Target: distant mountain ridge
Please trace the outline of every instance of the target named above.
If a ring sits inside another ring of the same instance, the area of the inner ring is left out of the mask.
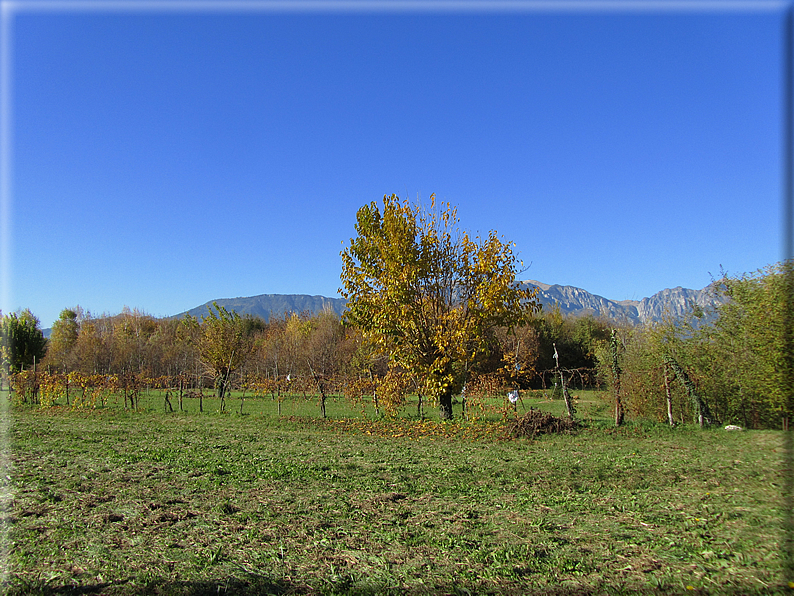
[[[537,298],[546,310],[558,305],[563,314],[582,316],[590,314],[596,316],[603,315],[615,320],[636,324],[643,324],[660,320],[666,315],[675,317],[683,315],[695,304],[706,310],[727,300],[718,294],[712,285],[700,290],[695,290],[679,287],[661,290],[652,296],[641,300],[614,301],[573,286],[548,284],[535,280],[527,280],[519,283],[524,287],[536,287],[538,291]],[[180,318],[187,314],[200,318],[208,314],[208,308],[214,301],[228,310],[235,310],[238,314],[258,316],[267,321],[272,316],[279,317],[289,313],[318,313],[328,309],[340,316],[344,312],[346,301],[341,298],[331,298],[319,295],[287,294],[263,294],[259,296],[218,299],[198,306],[175,316]]]
[[[241,315],[250,315],[259,317],[268,322],[271,316],[279,317],[289,313],[295,313],[300,314],[304,312],[315,314],[329,309],[340,316],[345,308],[346,300],[339,298],[330,298],[318,295],[288,294],[264,294],[255,296],[213,300],[179,314],[175,318],[183,318],[186,314],[200,318],[208,314],[208,309],[215,302],[220,306],[230,311],[235,311]]]
[[[603,315],[618,321],[624,320],[633,324],[645,324],[661,320],[666,316],[679,317],[686,314],[695,304],[707,311],[726,302],[726,298],[718,294],[713,284],[699,290],[694,290],[680,287],[665,289],[639,301],[633,300],[614,301],[573,286],[550,285],[534,280],[527,280],[520,283],[526,287],[535,287],[539,290],[537,296],[544,309],[559,305],[561,313],[582,316],[590,314],[595,316]]]

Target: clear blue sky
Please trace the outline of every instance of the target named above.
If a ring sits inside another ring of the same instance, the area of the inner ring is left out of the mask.
[[[782,7],[763,10],[660,11],[568,10],[555,12],[379,11],[186,11],[30,10],[23,1],[11,13],[11,173],[5,312],[29,306],[48,328],[63,308],[78,304],[96,314],[136,307],[156,316],[173,315],[212,299],[272,293],[338,295],[341,245],[353,235],[356,209],[389,193],[426,201],[431,193],[458,206],[463,228],[484,233],[494,229],[513,242],[529,269],[519,277],[581,287],[613,300],[640,299],[667,287],[703,288],[723,268],[736,275],[778,261],[782,255]]]

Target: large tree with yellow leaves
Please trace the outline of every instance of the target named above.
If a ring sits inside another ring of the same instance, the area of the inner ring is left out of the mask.
[[[436,206],[435,196],[431,196],[429,209],[392,196],[384,196],[382,210],[375,201],[359,209],[355,228],[358,235],[341,254],[343,262],[341,295],[349,301],[344,317],[348,324],[358,327],[393,363],[414,374],[422,381],[424,393],[437,401],[442,419],[452,419],[452,397],[462,389],[467,369],[487,351],[489,333],[496,327],[512,327],[526,321],[539,307],[533,290],[520,289],[515,279],[518,262],[512,252],[513,244],[501,241],[493,230],[486,238],[474,237],[459,228],[457,210],[448,203]]]

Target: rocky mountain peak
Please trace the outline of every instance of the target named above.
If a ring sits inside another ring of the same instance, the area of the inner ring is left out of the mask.
[[[614,301],[573,286],[550,285],[534,280],[527,280],[520,283],[525,287],[538,287],[538,299],[545,308],[552,308],[557,304],[562,313],[580,316],[591,315],[596,316],[603,315],[618,321],[625,321],[632,324],[644,324],[662,319],[668,316],[676,317],[684,315],[695,304],[708,311],[713,307],[725,302],[725,298],[718,294],[713,284],[701,290],[695,290],[679,287],[661,290],[652,296],[639,301],[633,300]]]

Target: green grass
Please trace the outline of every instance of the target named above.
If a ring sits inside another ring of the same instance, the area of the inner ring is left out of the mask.
[[[770,431],[727,432],[631,423],[617,430],[608,426],[608,407],[594,399],[582,399],[578,412],[601,413],[575,435],[504,441],[498,414],[490,421],[424,422],[414,420],[378,421],[369,407],[366,420],[339,399],[328,405],[330,420],[320,421],[316,401],[284,403],[280,420],[270,399],[247,400],[241,417],[238,400],[230,400],[226,415],[210,400],[205,415],[192,411],[162,414],[162,398],[154,396],[136,413],[114,407],[93,411],[14,409],[9,413],[13,465],[9,594],[332,594],[431,593],[454,594],[764,593],[783,592],[780,515],[782,432]],[[561,402],[525,401],[561,413]]]
[[[521,401],[514,407],[503,396],[469,402],[468,417],[494,421],[503,419],[505,415],[520,415],[530,408],[539,408],[557,415],[563,415],[565,411],[564,403],[559,394],[552,400],[551,391],[530,390],[522,392]],[[256,397],[236,391],[224,402],[225,413],[248,415],[260,416],[275,420],[279,419],[279,403],[272,396]],[[371,398],[363,400],[355,405],[340,395],[330,395],[326,402],[327,417],[332,418],[380,418],[383,413],[382,406],[378,416]],[[602,392],[591,390],[579,390],[570,392],[577,403],[577,410],[580,417],[595,421],[606,421],[611,419],[610,405],[604,400]],[[319,397],[313,394],[284,394],[281,401],[281,417],[321,417]],[[140,412],[165,413],[168,408],[164,398],[164,392],[159,390],[141,392],[136,409]],[[175,412],[200,414],[200,400],[196,398],[184,398],[181,411],[177,398],[172,395],[169,400]],[[418,397],[410,395],[397,415],[401,418],[417,418]],[[221,402],[208,391],[203,400],[203,414],[221,413]],[[97,404],[97,410],[124,410],[124,399],[119,395],[110,395],[103,404]],[[423,416],[431,420],[438,420],[438,409],[424,405]],[[453,402],[453,414],[459,417],[463,415],[463,405],[458,397]],[[55,404],[55,409],[70,409],[62,396]]]

